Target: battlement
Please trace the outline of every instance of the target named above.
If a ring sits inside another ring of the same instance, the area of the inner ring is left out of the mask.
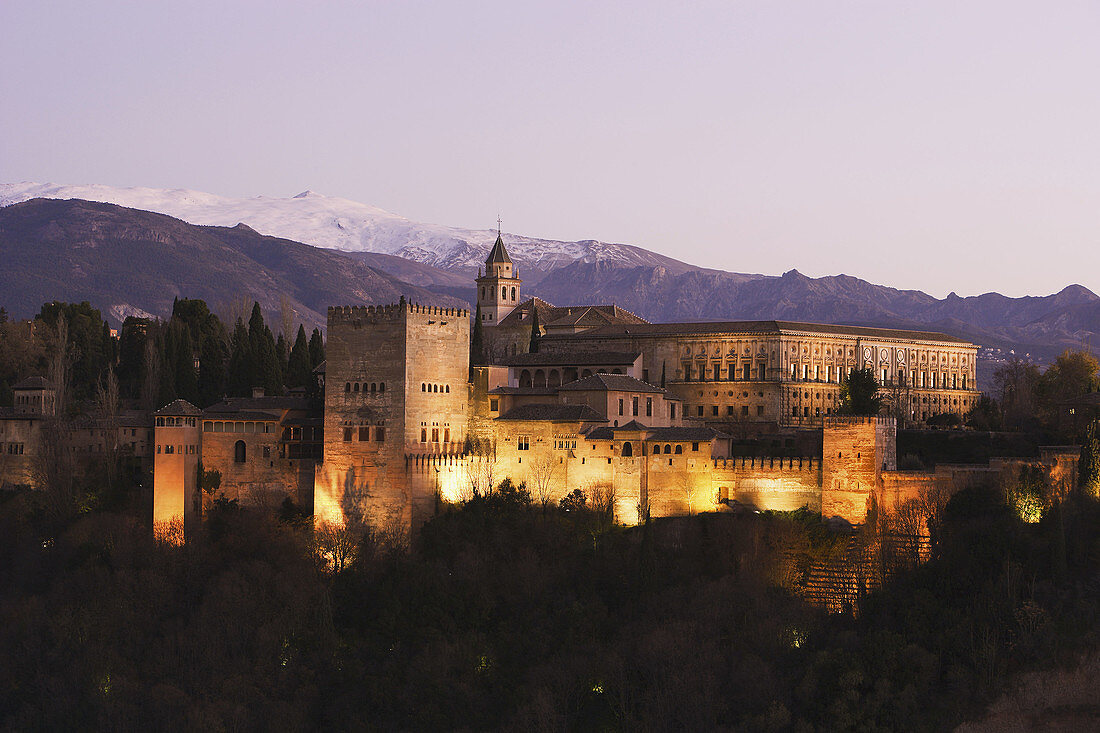
[[[714,469],[741,470],[755,470],[808,472],[821,469],[822,458],[818,457],[762,456],[736,456],[728,458],[713,458]]]
[[[823,425],[826,429],[831,428],[837,428],[861,425],[882,426],[890,427],[896,425],[896,418],[888,416],[866,416],[834,415],[823,418]]]
[[[365,319],[376,321],[385,321],[398,322],[408,314],[418,314],[441,317],[470,318],[470,309],[424,305],[414,303],[402,302],[397,304],[381,305],[349,306],[330,306],[327,313],[329,324],[350,323]]]

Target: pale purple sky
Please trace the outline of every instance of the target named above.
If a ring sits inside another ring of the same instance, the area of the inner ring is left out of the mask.
[[[487,229],[501,212],[507,231],[563,239],[591,238],[635,244],[701,265],[774,275],[794,267],[813,277],[843,272],[888,285],[945,293],[1048,294],[1074,281],[1100,292],[1100,2],[646,2],[129,3],[0,1],[0,180],[191,188],[230,196],[290,196],[307,188],[376,205],[419,221]]]

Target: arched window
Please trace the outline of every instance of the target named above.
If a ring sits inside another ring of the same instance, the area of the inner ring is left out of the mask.
[[[519,386],[523,388],[532,387],[532,379],[530,371],[526,369],[521,371],[519,378]]]
[[[664,453],[667,454],[671,454],[672,450],[672,448],[670,444],[666,444],[664,447]]]
[[[244,463],[246,460],[246,443],[242,440],[238,440],[234,445],[234,462],[239,463]]]
[[[386,383],[383,382],[379,383],[379,392],[381,393],[385,391],[385,384]]]
[[[507,288],[502,286],[501,291],[501,297],[502,301],[507,299],[507,294],[506,289]]]
[[[422,392],[426,392],[427,391],[427,387],[426,383],[422,383]]]
[[[351,383],[349,382],[345,384],[345,392],[351,393]]]
[[[445,388],[445,392],[448,393],[449,393],[449,386],[448,384]]]
[[[516,288],[512,286],[511,291],[511,300],[514,301],[516,300]]]
[[[675,448],[675,449],[674,453],[678,455],[683,453],[683,446],[678,444]]]
[[[375,383],[371,383],[370,388],[370,393],[375,394],[377,390],[377,384]]]
[[[354,383],[353,387],[353,391],[356,392],[356,393],[360,391],[360,383]]]
[[[622,449],[622,457],[633,457],[633,450],[631,442],[624,442]]]

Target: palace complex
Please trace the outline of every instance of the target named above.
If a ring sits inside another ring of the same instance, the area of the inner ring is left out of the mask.
[[[703,511],[808,508],[859,524],[873,502],[887,509],[931,486],[958,487],[976,475],[1005,470],[1012,462],[938,466],[933,473],[897,471],[896,420],[918,425],[941,413],[965,414],[976,402],[976,345],[941,333],[779,321],[747,321],[653,324],[616,306],[556,307],[537,298],[521,299],[522,282],[499,236],[477,280],[477,310],[400,304],[328,308],[327,362],[319,368],[323,404],[301,395],[232,398],[202,410],[180,399],[156,411],[153,442],[154,522],[194,521],[214,495],[275,508],[288,497],[322,522],[343,522],[351,517],[414,528],[437,510],[439,500],[460,501],[509,479],[526,484],[535,500],[556,502],[575,488],[613,507],[616,521],[632,524],[653,516]],[[880,416],[860,417],[840,414],[841,384],[852,369],[872,369],[887,407]],[[18,414],[0,415],[0,431],[29,434],[47,410],[48,392],[38,383],[16,387],[17,399],[40,400]],[[1051,474],[1068,472],[1075,459],[1070,452],[1047,451],[1040,461]],[[480,330],[482,364],[471,365],[471,337]],[[533,330],[538,349],[530,353]]]

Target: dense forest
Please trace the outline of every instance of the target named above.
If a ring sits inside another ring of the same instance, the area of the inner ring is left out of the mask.
[[[30,376],[44,376],[65,393],[67,407],[74,412],[86,408],[109,383],[116,383],[118,399],[136,408],[154,410],[180,397],[202,408],[228,396],[249,396],[253,387],[263,387],[266,394],[282,394],[293,388],[316,389],[313,371],[324,359],[323,334],[316,328],[309,337],[300,323],[294,336],[294,314],[284,306],[276,337],[256,302],[248,313],[245,302],[233,304],[229,309],[237,312],[230,328],[202,300],[176,299],[169,320],[127,317],[115,338],[99,311],[86,303],[48,302],[31,321],[11,321],[0,308],[0,406],[11,406],[13,384]]]
[[[1040,522],[1024,522],[996,486],[974,487],[952,497],[933,522],[930,560],[894,574],[847,613],[827,613],[800,594],[809,568],[857,540],[873,548],[874,520],[853,537],[828,531],[810,512],[704,515],[654,521],[628,530],[611,522],[605,512],[575,500],[562,507],[533,503],[525,488],[507,483],[460,506],[442,506],[414,540],[388,528],[350,527],[342,537],[324,536],[288,507],[276,517],[217,501],[201,532],[182,546],[156,542],[146,524],[121,507],[60,512],[42,492],[10,493],[0,499],[0,705],[7,729],[56,729],[671,730],[943,730],[981,713],[1016,671],[1076,664],[1082,649],[1096,649],[1100,600],[1100,504],[1085,491],[1048,499]]]

